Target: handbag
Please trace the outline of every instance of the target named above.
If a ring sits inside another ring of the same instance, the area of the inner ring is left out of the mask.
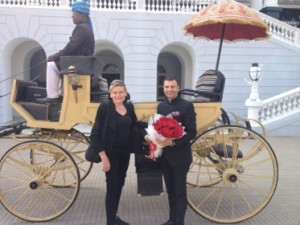
[[[91,143],[88,148],[85,152],[85,159],[90,162],[96,163],[100,163],[101,161],[101,159],[98,153],[99,153],[97,148],[96,150],[95,148]]]

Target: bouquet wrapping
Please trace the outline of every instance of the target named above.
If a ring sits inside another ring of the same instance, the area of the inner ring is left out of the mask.
[[[162,146],[157,142],[163,141],[170,138],[172,139],[176,139],[180,138],[185,134],[184,129],[184,127],[175,119],[170,114],[166,116],[160,115],[161,114],[156,114],[150,118],[148,123],[148,127],[146,129],[148,135],[151,141],[150,144],[150,151],[148,155],[145,156],[147,157],[154,160],[159,157],[161,156],[163,146]]]

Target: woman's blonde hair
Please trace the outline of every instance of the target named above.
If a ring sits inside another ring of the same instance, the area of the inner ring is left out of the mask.
[[[112,89],[116,87],[123,87],[126,93],[127,93],[127,89],[126,86],[122,80],[113,80],[110,85],[109,89],[109,93],[111,93]]]

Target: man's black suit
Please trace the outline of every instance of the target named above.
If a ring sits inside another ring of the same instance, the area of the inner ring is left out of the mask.
[[[157,112],[158,114],[165,115],[171,114],[173,118],[182,124],[185,128],[186,134],[179,139],[174,140],[175,146],[168,146],[164,148],[160,161],[163,174],[167,190],[170,210],[169,220],[174,222],[177,225],[184,225],[184,218],[187,206],[186,181],[187,172],[192,161],[192,157],[190,141],[195,138],[197,132],[196,127],[196,114],[192,103],[178,97],[170,102],[166,100],[158,105]]]

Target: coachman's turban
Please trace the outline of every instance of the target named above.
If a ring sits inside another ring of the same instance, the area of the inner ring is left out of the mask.
[[[90,7],[88,1],[89,0],[76,0],[78,1],[74,1],[72,5],[72,11],[75,12],[86,15],[89,15],[90,13]]]

